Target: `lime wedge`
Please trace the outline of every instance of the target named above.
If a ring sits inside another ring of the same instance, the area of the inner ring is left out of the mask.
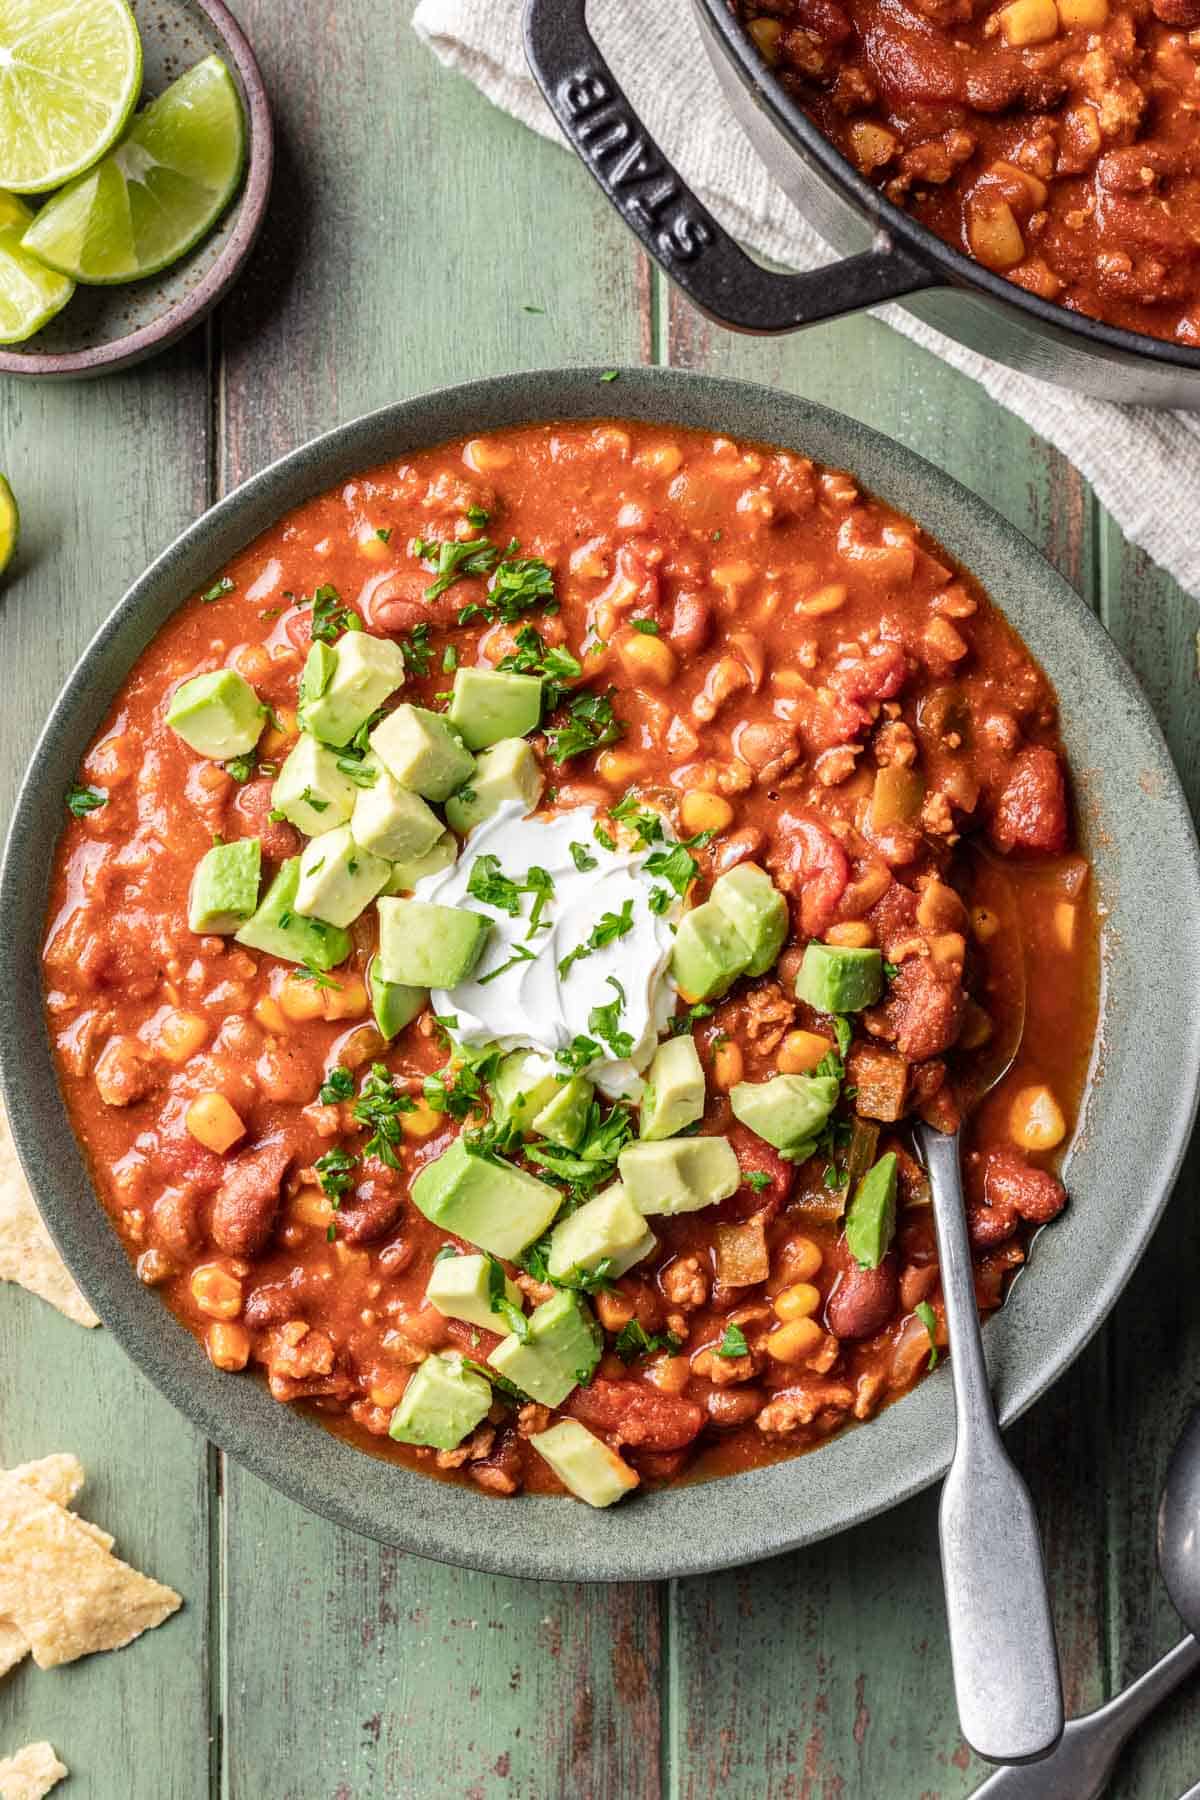
[[[45,204],[23,239],[24,246],[49,266],[86,284],[106,284],[148,277],[180,258],[210,230],[237,190],[245,157],[245,122],[238,91],[223,61],[212,55],[186,73],[136,117],[124,141],[102,161]]]
[[[125,0],[0,0],[0,187],[21,192],[39,192],[60,186],[99,159],[120,135],[137,100],[142,78],[142,50],[137,28]]]
[[[19,536],[20,518],[18,506],[7,477],[0,473],[0,575],[6,570],[15,552]]]
[[[74,283],[46,266],[22,247],[22,237],[34,215],[30,209],[14,195],[0,192],[0,345],[23,342],[39,330],[64,307],[74,291]]]

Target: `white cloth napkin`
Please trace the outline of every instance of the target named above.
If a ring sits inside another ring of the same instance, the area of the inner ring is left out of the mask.
[[[1053,387],[970,352],[892,304],[877,310],[886,322],[981,383],[989,394],[1049,440],[1079,468],[1129,540],[1141,547],[1192,593],[1200,593],[1200,415],[1118,406]],[[645,122],[704,202],[744,243],[777,263],[806,269],[830,260],[832,253],[775,185],[731,117],[729,130],[695,128],[697,120],[712,120],[726,110],[687,0],[592,0],[588,23]],[[522,0],[419,0],[413,26],[444,64],[465,74],[495,103],[546,137],[564,141],[525,63],[521,35]]]

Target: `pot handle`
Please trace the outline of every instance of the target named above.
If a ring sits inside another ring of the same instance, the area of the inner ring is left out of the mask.
[[[937,284],[929,268],[897,247],[879,230],[872,249],[815,270],[798,273],[771,272],[748,257],[691,191],[644,128],[598,48],[586,22],[586,0],[527,0],[524,22],[526,55],[531,69],[569,142],[645,249],[701,312],[727,327],[753,334],[784,333],[863,309]]]

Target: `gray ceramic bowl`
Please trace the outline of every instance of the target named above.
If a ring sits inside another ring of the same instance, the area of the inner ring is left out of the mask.
[[[602,1515],[567,1501],[528,1497],[504,1503],[432,1481],[356,1451],[270,1397],[261,1382],[218,1373],[153,1292],[141,1285],[90,1186],[59,1098],[43,1019],[39,959],[52,844],[61,828],[63,792],[131,663],[177,605],[284,511],[366,466],[456,436],[527,421],[618,414],[780,443],[856,473],[867,486],[921,522],[982,579],[1057,684],[1084,830],[1106,912],[1103,1045],[1069,1172],[1074,1204],[1042,1237],[1004,1312],[985,1332],[1002,1418],[1012,1420],[1062,1372],[1108,1314],[1153,1231],[1181,1159],[1194,1115],[1200,1054],[1200,860],[1184,800],[1155,721],[1130,674],[1090,611],[1019,533],[937,469],[870,430],[801,399],[749,386],[656,369],[631,369],[606,386],[595,369],[503,377],[399,403],[335,430],[265,470],[186,531],[126,594],[72,674],[42,736],[17,803],[0,880],[0,1070],[20,1154],[46,1220],[84,1292],[131,1357],[211,1439],[303,1505],[370,1536],[425,1556],[511,1574],[561,1579],[651,1579],[733,1565],[792,1548],[863,1520],[932,1483],[947,1467],[953,1443],[952,1391],[943,1370],[886,1413],[808,1456],[737,1477],[721,1490],[703,1483],[640,1496]]]
[[[45,378],[89,377],[127,367],[166,349],[199,323],[229,291],[251,253],[265,215],[273,169],[273,129],[265,87],[251,47],[223,0],[130,0],[143,43],[144,69],[142,106],[209,53],[219,54],[231,70],[243,102],[247,129],[247,164],[239,192],[213,231],[187,256],[158,275],[139,282],[110,286],[78,286],[68,306],[25,345],[0,347],[0,373]]]

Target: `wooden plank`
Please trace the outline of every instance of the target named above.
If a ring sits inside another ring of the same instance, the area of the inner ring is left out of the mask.
[[[637,359],[639,338],[636,260],[623,228],[595,203],[583,170],[491,109],[468,85],[446,75],[412,37],[391,0],[362,0],[295,52],[294,21],[270,0],[255,0],[241,9],[264,63],[281,127],[283,157],[278,195],[257,266],[228,309],[223,327],[221,480],[225,487],[312,433],[403,394],[489,372],[570,362]],[[653,1588],[586,1590],[491,1579],[397,1556],[311,1518],[234,1467],[225,1469],[228,1616],[224,1791],[235,1800],[275,1799],[447,1793],[487,1799],[579,1794],[610,1800],[651,1800],[658,1792],[658,1610]]]
[[[671,1712],[667,1751],[669,1791],[696,1800],[708,1795],[789,1796],[966,1795],[987,1773],[961,1741],[954,1709],[936,1540],[936,1495],[928,1495],[861,1529],[806,1552],[724,1576],[674,1585],[666,1650],[677,1702]],[[994,406],[974,384],[872,320],[858,319],[784,341],[746,340],[718,332],[673,298],[669,304],[669,360],[801,392],[876,426],[955,474],[1020,526],[1093,601],[1094,529],[1092,504],[1078,476],[1013,417]],[[1031,1481],[1043,1523],[1070,1708],[1085,1711],[1105,1693],[1105,1515],[1102,1484],[1064,1482],[1062,1470],[1103,1466],[1107,1361],[1102,1349],[1091,1351],[1012,1435],[1013,1450]]]
[[[186,1609],[162,1628],[118,1654],[93,1656],[58,1671],[38,1672],[29,1660],[0,1684],[0,1756],[28,1741],[49,1737],[73,1772],[78,1792],[134,1800],[198,1800],[209,1792],[208,1589],[206,1450],[202,1440],[126,1361],[107,1332],[86,1333],[31,1296],[7,1285],[0,1290],[0,1465],[60,1450],[76,1451],[89,1473],[80,1509],[116,1534],[119,1553],[183,1593]],[[203,332],[154,367],[90,384],[63,386],[11,381],[0,387],[0,444],[23,511],[23,545],[0,599],[0,663],[11,672],[0,718],[0,777],[6,812],[33,741],[67,671],[128,582],[206,503],[207,348]]]

